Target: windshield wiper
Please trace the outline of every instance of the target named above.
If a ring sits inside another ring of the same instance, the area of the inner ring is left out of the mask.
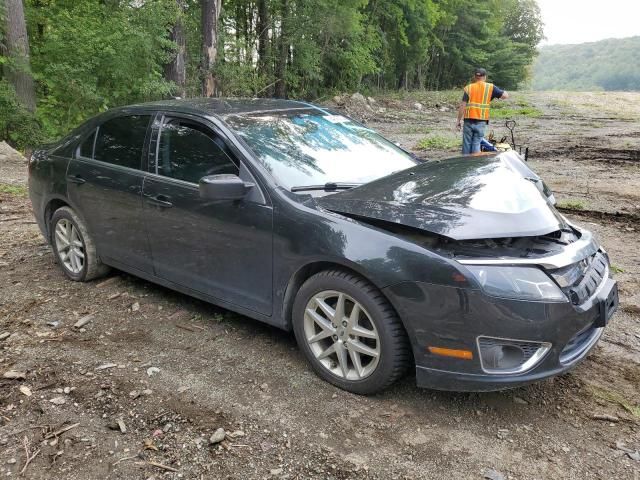
[[[357,187],[361,185],[356,183],[345,183],[329,182],[322,185],[315,185],[299,186],[295,186],[291,188],[291,192],[311,191],[316,190],[325,191],[329,192],[330,191],[345,190]]]

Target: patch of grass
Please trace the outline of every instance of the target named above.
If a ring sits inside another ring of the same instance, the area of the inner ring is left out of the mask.
[[[526,104],[523,106],[508,104],[498,104],[492,105],[491,117],[494,119],[515,119],[519,117],[537,118],[542,116],[542,111],[523,102],[520,102]]]
[[[416,146],[416,150],[452,150],[461,147],[461,139],[456,137],[437,135],[433,135],[424,138],[419,141]]]
[[[613,263],[610,267],[611,271],[616,274],[622,273],[626,272],[622,268],[614,264]]]
[[[628,400],[622,395],[620,393],[593,386],[591,386],[590,389],[593,395],[596,397],[611,403],[617,404],[626,410],[634,416],[640,419],[640,405],[635,405]]]
[[[27,191],[26,187],[20,185],[16,185],[0,183],[0,193],[8,194],[10,195],[23,197],[27,195]]]
[[[580,211],[585,209],[586,207],[585,203],[583,201],[577,200],[565,200],[557,203],[557,207],[563,209],[572,210],[576,210]]]

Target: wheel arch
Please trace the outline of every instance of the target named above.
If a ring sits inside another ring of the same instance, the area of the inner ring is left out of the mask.
[[[44,209],[43,217],[47,241],[51,242],[51,235],[50,226],[51,220],[54,214],[59,208],[66,207],[73,208],[68,201],[58,197],[50,198]]]
[[[403,320],[400,316],[396,307],[384,290],[383,285],[379,285],[363,272],[356,266],[349,265],[329,260],[324,260],[310,262],[297,269],[290,277],[283,296],[282,312],[284,323],[284,328],[289,331],[292,330],[293,321],[292,314],[293,306],[295,299],[297,293],[304,282],[317,273],[327,270],[342,270],[358,276],[369,282],[376,287],[397,315],[406,331],[407,330]]]
[[[47,241],[50,241],[50,222],[56,210],[63,207],[68,207],[83,221],[89,233],[92,233],[86,220],[80,209],[66,198],[65,197],[56,195],[48,199],[43,211],[43,218]]]

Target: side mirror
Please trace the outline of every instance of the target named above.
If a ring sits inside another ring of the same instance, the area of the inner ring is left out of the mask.
[[[204,199],[213,200],[240,200],[244,198],[249,190],[253,187],[254,184],[246,183],[236,175],[230,174],[220,174],[218,175],[212,175],[203,177],[199,182],[200,197]]]

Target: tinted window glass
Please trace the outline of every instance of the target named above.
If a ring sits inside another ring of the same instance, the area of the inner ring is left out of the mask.
[[[150,116],[146,115],[137,115],[114,118],[106,122],[99,127],[94,156],[95,159],[117,165],[138,169],[140,168],[141,159],[145,137]]]
[[[93,148],[94,146],[95,130],[91,135],[84,140],[80,147],[80,156],[87,158],[93,158]]]
[[[227,148],[223,141],[207,128],[194,122],[177,119],[167,119],[162,127],[157,160],[157,174],[197,184],[201,178],[208,175],[225,174],[239,174],[238,168],[231,158]]]

